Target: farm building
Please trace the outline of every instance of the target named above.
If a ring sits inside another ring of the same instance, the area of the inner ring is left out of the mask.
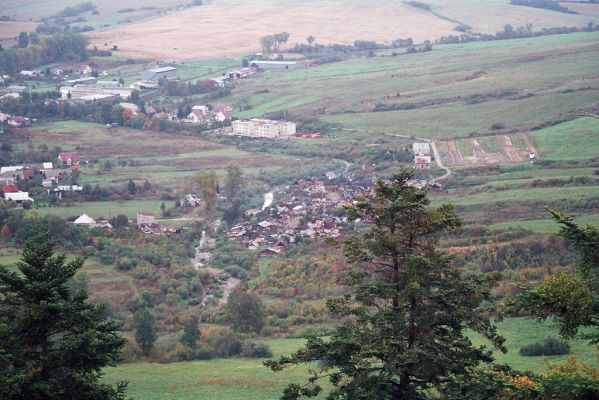
[[[171,80],[178,78],[177,73],[175,67],[167,66],[169,67],[164,67],[151,69],[147,70],[141,72],[140,77],[141,81],[157,81],[161,79]]]
[[[416,169],[430,169],[431,167],[431,156],[429,155],[416,155],[414,159]]]
[[[424,142],[424,143],[420,142],[416,142],[414,143],[413,144],[413,154],[416,155],[420,155],[424,156],[429,155],[431,154],[430,147],[429,143]]]
[[[11,200],[18,204],[18,205],[22,205],[25,202],[31,202],[35,201],[33,199],[29,197],[29,193],[27,192],[12,192],[10,193],[4,193],[4,198],[7,200]]]
[[[232,125],[234,134],[242,136],[254,137],[275,138],[288,137],[296,133],[296,124],[292,122],[268,120],[269,119],[261,119],[253,118],[255,119],[233,121]]]
[[[288,69],[295,69],[300,65],[295,61],[282,61],[260,60],[253,60],[249,62],[251,67],[255,67],[262,70]]]
[[[97,100],[110,97],[117,96],[117,95],[124,99],[128,99],[130,96],[133,89],[129,88],[121,87],[117,85],[95,84],[76,84],[73,86],[61,86],[60,91],[63,98],[80,99]]]
[[[93,227],[95,224],[95,220],[84,213],[74,221],[73,222],[74,225],[80,226]]]

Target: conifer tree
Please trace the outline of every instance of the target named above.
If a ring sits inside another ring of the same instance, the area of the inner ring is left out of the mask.
[[[307,385],[290,384],[284,391],[284,399],[316,396],[321,390],[318,379],[328,378],[333,388],[327,399],[422,399],[430,395],[432,387],[438,389],[479,363],[492,360],[491,353],[483,346],[475,347],[466,334],[467,329],[480,333],[503,351],[503,339],[497,335],[495,326],[479,312],[484,302],[491,299],[491,289],[498,278],[494,276],[467,275],[451,266],[450,257],[435,248],[435,235],[442,231],[459,227],[461,223],[452,206],[429,207],[426,190],[410,187],[411,172],[403,170],[389,182],[377,181],[373,194],[358,198],[356,204],[346,208],[352,220],[361,219],[370,229],[362,236],[345,240],[345,255],[354,267],[344,281],[352,293],[342,298],[328,299],[327,306],[333,317],[341,324],[329,338],[310,337],[305,348],[290,356],[266,362],[267,366],[276,371],[296,364],[309,363],[320,366],[311,370]]]
[[[74,275],[83,265],[84,259],[66,260],[65,254],[54,254],[55,242],[45,233],[39,233],[25,244],[22,261],[17,264],[19,272],[12,271],[0,265],[0,399],[122,399],[127,385],[120,382],[115,388],[100,382],[102,368],[116,365],[120,358],[120,351],[125,342],[119,332],[120,323],[104,319],[104,307],[89,304],[87,290],[83,287],[76,291],[70,289],[69,284]]]

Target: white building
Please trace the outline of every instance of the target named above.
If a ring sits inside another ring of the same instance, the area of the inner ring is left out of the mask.
[[[286,69],[295,69],[300,65],[295,61],[287,61],[265,60],[251,60],[249,64],[251,67],[255,67],[263,70]]]
[[[413,143],[413,154],[415,155],[419,155],[426,156],[431,154],[430,146],[429,143],[424,142],[424,143],[420,142],[421,143],[417,142]]]
[[[28,192],[14,192],[10,193],[8,192],[3,194],[6,200],[11,200],[18,204],[22,204],[24,202],[31,202],[35,201],[31,198],[30,199]]]
[[[92,227],[96,224],[95,220],[84,213],[73,222],[74,225],[90,227]]]
[[[232,122],[233,133],[242,136],[271,138],[281,138],[288,137],[296,133],[296,124],[292,122],[253,118],[248,120],[237,120]]]
[[[83,84],[76,84],[73,86],[63,86],[60,88],[61,96],[64,98],[79,99],[100,99],[118,95],[119,96],[124,99],[128,99],[134,89],[112,85],[94,84],[89,85]]]

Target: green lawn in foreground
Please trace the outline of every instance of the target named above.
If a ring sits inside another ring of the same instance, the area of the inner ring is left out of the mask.
[[[130,384],[129,395],[138,400],[171,399],[187,400],[204,399],[232,400],[245,399],[267,400],[280,398],[282,388],[290,381],[304,382],[307,375],[305,367],[292,368],[280,373],[275,373],[262,366],[262,359],[240,359],[239,358],[165,364],[145,363],[124,364],[114,368],[106,368],[105,381],[111,383],[121,380],[128,380]],[[496,353],[496,362],[506,363],[519,370],[531,370],[542,373],[545,369],[543,358],[519,356],[518,351],[522,346],[538,341],[542,341],[548,335],[556,335],[556,329],[552,323],[539,324],[534,320],[522,318],[509,318],[498,324],[499,331],[506,339],[506,344],[510,350],[507,354]],[[304,339],[267,339],[263,341],[269,345],[275,356],[291,353],[304,343]],[[571,341],[572,352],[585,362],[597,365],[595,348],[582,341]],[[551,363],[562,362],[569,356],[553,356],[545,358]],[[473,335],[474,345],[486,344],[481,338]]]
[[[542,159],[557,160],[575,160],[592,158],[599,156],[599,118],[586,117],[563,123],[557,125],[552,127],[536,131],[530,132],[536,143],[537,149],[540,153]]]

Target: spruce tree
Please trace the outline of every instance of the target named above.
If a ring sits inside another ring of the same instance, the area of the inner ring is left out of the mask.
[[[341,324],[329,338],[310,337],[305,348],[290,356],[266,362],[267,366],[276,371],[302,363],[311,363],[310,376],[306,385],[290,384],[284,391],[284,399],[315,396],[322,390],[317,380],[328,377],[332,388],[327,399],[421,399],[429,396],[456,377],[462,376],[479,363],[492,361],[491,352],[483,346],[475,347],[466,334],[467,329],[478,332],[504,351],[503,339],[497,335],[494,325],[481,314],[481,306],[491,298],[491,289],[498,278],[464,273],[451,266],[450,257],[435,248],[435,236],[443,231],[459,227],[461,223],[452,206],[430,207],[426,190],[410,187],[411,172],[403,170],[389,182],[377,181],[372,195],[359,197],[354,205],[346,208],[352,220],[360,219],[370,229],[362,236],[345,240],[345,255],[354,268],[344,279],[350,290],[348,296],[328,300],[327,305],[330,312]]]
[[[93,305],[88,302],[88,294],[85,288],[74,291],[69,288],[69,284],[75,274],[83,265],[84,259],[66,260],[65,254],[54,254],[55,243],[46,232],[37,235],[25,244],[22,261],[17,264],[19,273],[0,265],[0,399],[123,399],[127,383],[120,383],[115,387],[100,383],[101,371],[104,367],[116,365],[120,358],[120,350],[126,342],[119,333],[120,323],[104,319],[104,306]]]

